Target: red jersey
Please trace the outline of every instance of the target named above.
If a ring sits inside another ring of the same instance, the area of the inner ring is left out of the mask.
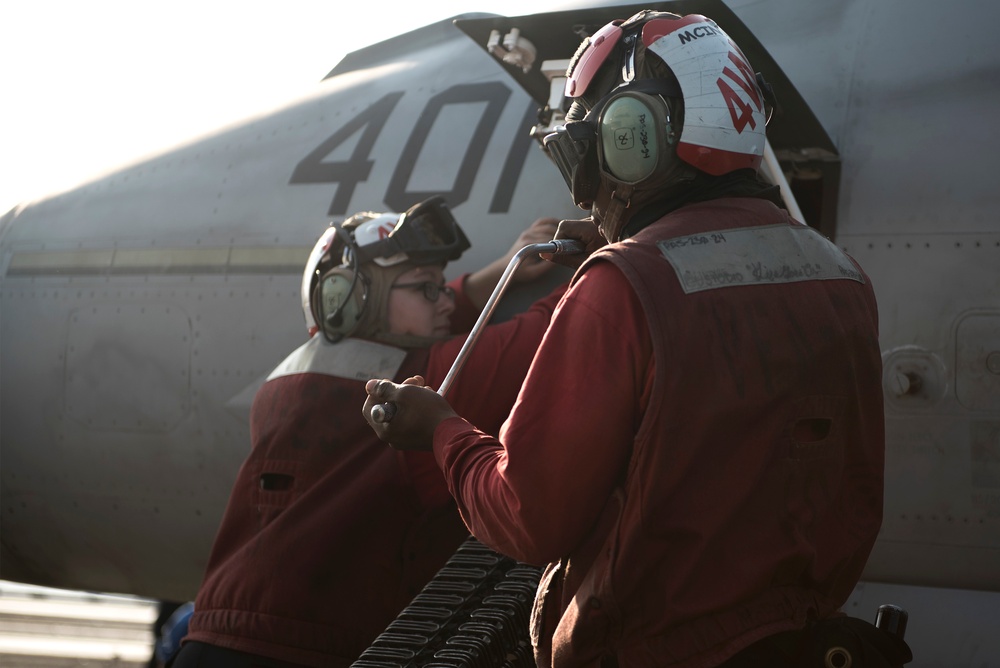
[[[857,582],[881,524],[884,444],[881,366],[874,293],[864,272],[841,250],[764,199],[726,198],[680,208],[628,240],[602,248],[581,268],[552,319],[513,410],[497,441],[457,417],[443,422],[435,432],[434,451],[472,534],[488,545],[525,562],[547,563],[531,626],[539,667],[591,666],[610,654],[622,668],[715,666],[762,637],[805,626],[807,618],[834,616]]]

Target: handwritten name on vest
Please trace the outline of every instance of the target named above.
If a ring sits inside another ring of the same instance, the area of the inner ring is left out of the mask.
[[[810,228],[779,225],[691,235],[658,241],[657,246],[675,271],[685,293],[741,285],[785,283],[813,280],[846,279],[864,283],[864,278],[844,252]]]

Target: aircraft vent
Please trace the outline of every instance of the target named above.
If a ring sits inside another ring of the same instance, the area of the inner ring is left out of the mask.
[[[352,664],[352,668],[523,668],[534,668],[535,663],[527,632],[530,612],[541,574],[540,568],[519,563],[495,552],[470,537],[458,549],[437,574],[360,657]]]

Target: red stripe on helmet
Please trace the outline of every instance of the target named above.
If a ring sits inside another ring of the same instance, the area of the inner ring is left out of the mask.
[[[762,155],[748,154],[701,146],[683,142],[679,142],[677,148],[677,156],[685,162],[713,176],[719,176],[740,169],[748,168],[758,170],[762,160]]]
[[[613,22],[606,25],[593,35],[588,46],[575,65],[567,80],[565,90],[567,97],[576,98],[582,96],[586,91],[597,72],[608,57],[622,36],[622,29],[617,23]]]

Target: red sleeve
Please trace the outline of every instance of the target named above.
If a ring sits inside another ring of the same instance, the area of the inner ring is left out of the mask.
[[[555,309],[567,286],[563,284],[526,311],[505,322],[486,326],[461,371],[454,380],[447,396],[450,403],[457,412],[468,417],[490,433],[497,434],[513,405],[532,359]],[[406,458],[412,482],[421,498],[431,505],[448,498],[448,491],[440,471],[429,453],[422,452]],[[437,389],[445,378],[466,339],[464,335],[431,346],[424,378],[428,385]],[[472,322],[480,316],[476,310]]]
[[[455,309],[451,316],[451,333],[456,334],[461,334],[469,332],[477,320],[481,312],[469,299],[465,291],[465,282],[470,274],[466,273],[447,283],[455,292]]]
[[[496,434],[509,413],[540,342],[548,326],[553,313],[567,287],[564,283],[535,303],[526,311],[505,322],[487,326],[482,332],[460,372],[454,379],[447,398],[456,412],[471,419],[486,432]],[[445,378],[467,337],[462,335],[432,346],[425,376],[428,385],[437,389]]]
[[[632,287],[615,266],[601,262],[588,267],[564,296],[540,345],[513,410],[497,439],[473,427],[474,421],[454,418],[441,423],[435,433],[434,452],[467,524],[475,536],[493,548],[524,562],[542,564],[569,554],[596,521],[613,489],[622,481],[653,378],[652,348],[645,316]]]

